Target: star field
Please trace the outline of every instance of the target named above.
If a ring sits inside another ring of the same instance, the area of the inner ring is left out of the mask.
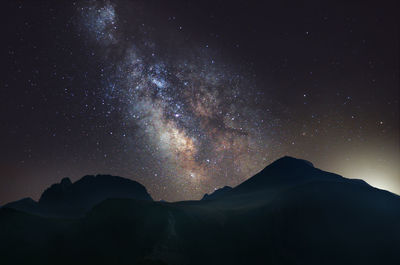
[[[265,158],[270,152],[267,147],[277,139],[267,135],[279,121],[268,115],[262,115],[248,103],[257,104],[256,92],[260,93],[252,82],[250,74],[243,69],[236,69],[223,61],[209,45],[202,46],[194,44],[189,50],[179,33],[169,26],[164,31],[170,31],[172,41],[166,42],[157,38],[159,33],[140,21],[141,11],[133,14],[139,19],[130,23],[121,23],[122,19],[116,15],[117,10],[111,2],[105,2],[100,5],[98,3],[78,8],[80,16],[77,20],[78,27],[89,41],[93,41],[100,51],[100,59],[106,62],[105,69],[101,69],[104,83],[101,96],[110,103],[110,110],[115,109],[115,103],[119,105],[118,114],[121,118],[117,128],[124,130],[121,141],[126,141],[126,149],[133,147],[139,148],[147,161],[154,165],[152,169],[147,169],[157,178],[164,179],[168,197],[173,199],[198,198],[207,192],[226,183],[239,183],[261,169],[265,163]],[[157,189],[160,183],[156,183],[153,189]],[[180,194],[174,194],[178,187]]]
[[[394,8],[366,3],[362,8],[357,5],[327,4],[311,1],[303,7],[276,3],[235,3],[224,1],[107,1],[68,1],[35,3],[28,1],[8,1],[3,8],[4,43],[1,48],[4,59],[2,63],[1,131],[0,204],[26,196],[38,197],[43,189],[65,177],[76,180],[86,174],[113,174],[133,179],[145,185],[154,199],[175,200],[198,199],[220,187],[237,185],[253,175],[280,156],[289,155],[312,161],[317,167],[353,178],[363,178],[371,184],[396,193],[400,193],[399,133],[398,51]]]

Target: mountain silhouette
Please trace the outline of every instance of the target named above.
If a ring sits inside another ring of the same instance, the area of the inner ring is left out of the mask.
[[[165,202],[156,202],[146,197],[129,199],[118,197],[104,200],[87,210],[86,214],[75,218],[45,217],[7,207],[0,208],[0,254],[3,264],[180,264],[330,264],[400,264],[398,248],[400,244],[400,196],[372,187],[363,181],[350,179],[315,168],[310,162],[285,156],[271,164],[254,176],[234,188],[223,188],[199,201]],[[60,201],[78,201],[76,195],[71,187],[77,184],[64,180],[44,193],[38,204],[48,200],[55,205],[64,205]],[[96,201],[82,196],[79,200]],[[84,196],[91,196],[91,191]]]
[[[3,206],[5,208],[10,208],[19,210],[23,212],[35,213],[39,213],[40,211],[38,203],[31,198],[23,198],[23,199],[13,202],[11,202]]]
[[[252,177],[232,189],[226,190],[219,195],[219,199],[240,195],[242,199],[247,194],[250,196],[270,196],[299,185],[304,185],[314,183],[345,183],[351,185],[364,185],[370,187],[367,183],[362,180],[356,179],[348,179],[333,173],[323,171],[314,167],[312,163],[308,161],[286,156],[277,160],[266,167],[261,171]]]
[[[225,187],[215,190],[213,193],[209,194],[205,194],[202,199],[203,200],[212,200],[217,199],[221,197],[227,192],[233,189],[229,186],[223,186]]]
[[[11,208],[25,212],[48,216],[60,216],[69,217],[82,215],[88,211],[94,206],[103,201],[110,198],[121,198],[143,200],[152,200],[151,196],[149,195],[144,186],[134,181],[121,177],[106,175],[98,175],[96,176],[88,175],[73,183],[67,178],[62,179],[60,183],[54,184],[43,192],[38,203],[30,198],[26,198],[15,202],[10,203],[4,206],[6,208]]]

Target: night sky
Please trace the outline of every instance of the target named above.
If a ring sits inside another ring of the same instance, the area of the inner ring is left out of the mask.
[[[135,180],[146,186],[153,198],[171,201],[195,199],[226,185],[235,186],[250,177],[281,156],[288,155],[309,160],[317,167],[351,178],[362,178],[372,185],[400,194],[399,113],[399,45],[397,11],[394,2],[340,1],[310,1],[305,4],[298,1],[196,1],[7,1],[2,2],[1,21],[0,174],[0,204],[24,197],[38,198],[46,187],[68,176],[73,182],[88,174],[114,174]]]

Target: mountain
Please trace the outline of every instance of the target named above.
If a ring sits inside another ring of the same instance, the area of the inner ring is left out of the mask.
[[[316,264],[400,264],[400,255],[398,251],[400,240],[400,196],[375,188],[362,181],[347,179],[335,174],[319,170],[306,160],[284,157],[276,161],[251,178],[236,187],[223,189],[212,198],[199,201],[186,201],[170,203],[145,200],[117,198],[104,200],[89,210],[85,215],[78,218],[47,218],[7,208],[0,208],[0,254],[3,264],[181,264],[193,265],[202,264]]]
[[[308,161],[286,156],[277,160],[252,177],[230,190],[226,190],[219,195],[219,199],[223,199],[226,198],[231,200],[238,196],[242,199],[246,197],[254,197],[266,199],[266,197],[272,197],[284,191],[298,186],[316,183],[329,183],[333,185],[336,183],[345,183],[349,185],[360,185],[370,187],[367,183],[362,180],[356,179],[348,179],[333,173],[323,171],[314,167],[312,163]]]
[[[110,198],[121,198],[143,200],[152,200],[151,196],[149,195],[144,186],[134,181],[128,179],[115,176],[105,175],[100,175],[94,176],[88,175],[73,183],[67,178],[62,179],[60,183],[54,184],[43,192],[38,203],[30,198],[26,198],[19,201],[13,202],[6,205],[3,207],[11,208],[25,212],[47,216],[61,216],[68,217],[81,216],[98,204],[103,201]]]
[[[223,186],[225,187],[215,190],[213,193],[209,194],[205,194],[202,199],[203,200],[212,200],[217,199],[221,197],[227,192],[233,189],[229,186]]]
[[[2,207],[16,209],[23,212],[29,212],[33,213],[41,211],[39,209],[38,203],[31,198],[24,198],[14,202],[10,202]]]

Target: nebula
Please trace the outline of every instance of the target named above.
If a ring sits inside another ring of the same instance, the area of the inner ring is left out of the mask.
[[[262,168],[271,149],[271,127],[279,125],[279,121],[256,109],[258,90],[251,78],[251,73],[218,57],[217,52],[208,46],[195,43],[187,43],[179,33],[180,29],[169,25],[163,25],[156,29],[152,26],[142,23],[143,7],[133,8],[136,12],[127,16],[115,1],[93,2],[77,7],[77,24],[83,38],[99,49],[98,56],[105,66],[101,70],[104,77],[103,100],[114,102],[112,109],[120,114],[122,126],[129,131],[130,143],[157,166],[147,171],[160,170],[153,174],[161,178],[166,178],[165,185],[179,191],[172,196],[165,194],[164,198],[175,200],[185,198],[198,198],[207,192],[230,183],[239,183]]]

